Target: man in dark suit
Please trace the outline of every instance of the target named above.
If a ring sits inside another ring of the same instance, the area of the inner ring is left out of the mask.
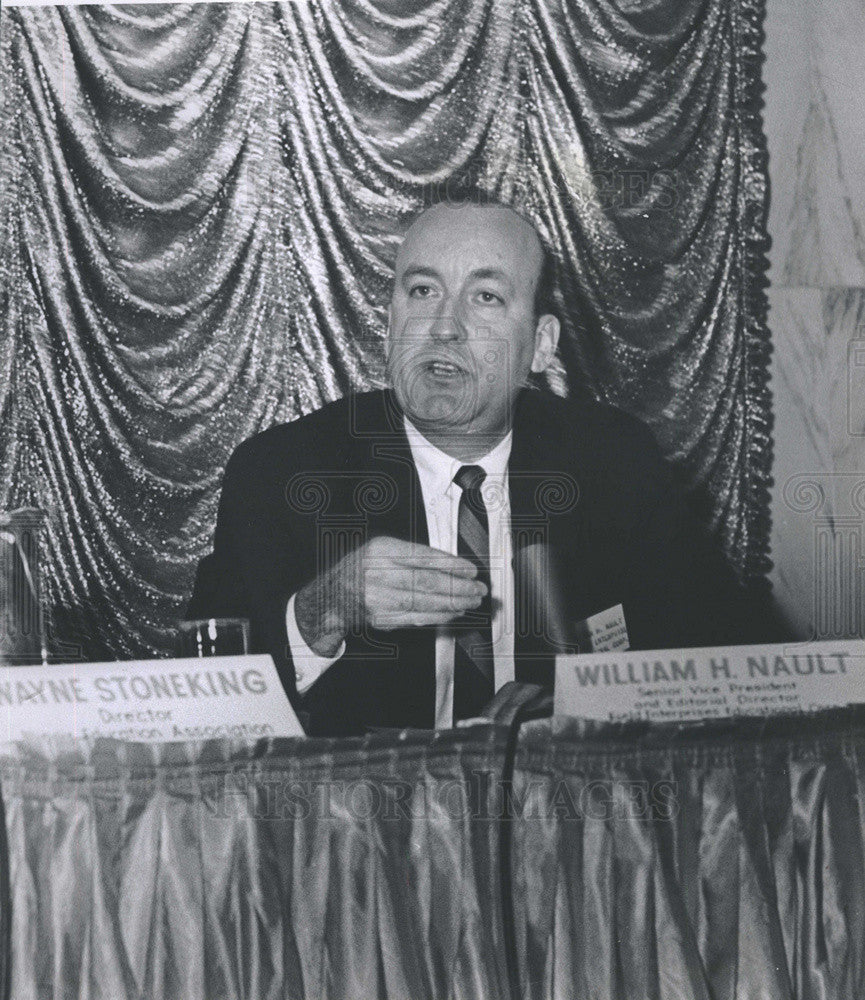
[[[388,390],[350,396],[292,423],[272,428],[241,444],[226,469],[213,552],[201,562],[188,614],[192,617],[246,616],[251,622],[253,648],[272,653],[286,691],[315,734],[356,734],[371,726],[443,726],[478,713],[494,691],[510,678],[552,684],[550,652],[574,623],[621,605],[630,649],[747,642],[740,629],[746,607],[731,575],[696,529],[647,429],[615,408],[561,400],[527,386],[530,374],[544,372],[556,352],[560,322],[544,308],[545,250],[532,224],[503,204],[467,204],[430,207],[412,223],[399,250],[388,321]]]

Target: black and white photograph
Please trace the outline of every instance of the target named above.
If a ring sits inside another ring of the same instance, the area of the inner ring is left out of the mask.
[[[103,4],[15,0],[0,9],[0,1000],[862,1000],[865,995],[865,6],[855,0],[318,0]]]

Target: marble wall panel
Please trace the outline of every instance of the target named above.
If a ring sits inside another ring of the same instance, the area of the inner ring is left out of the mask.
[[[775,420],[772,556],[774,567],[771,577],[778,604],[799,638],[865,635],[865,279],[865,21],[865,5],[859,0],[767,0],[764,123],[768,142],[771,197],[769,229],[773,242],[770,254],[770,327],[774,344],[771,370]]]
[[[859,0],[767,0],[764,79],[767,85],[764,116],[770,154],[772,261],[772,282],[787,286],[838,286],[865,287],[865,88],[862,81],[865,70],[865,5]]]
[[[770,289],[770,323],[774,338],[773,389],[775,416],[775,444],[772,548],[774,593],[781,609],[800,637],[832,638],[865,635],[865,543],[865,328],[865,289],[776,288]]]

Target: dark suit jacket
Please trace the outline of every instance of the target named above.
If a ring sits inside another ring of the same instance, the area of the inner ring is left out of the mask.
[[[240,444],[226,469],[213,550],[199,565],[189,617],[247,617],[251,623],[253,650],[271,652],[291,702],[309,716],[309,732],[321,734],[361,733],[366,726],[433,727],[435,686],[434,628],[414,628],[349,637],[345,656],[322,675],[301,699],[297,694],[285,628],[285,607],[290,596],[349,549],[379,534],[427,543],[428,537],[420,486],[396,403],[388,391],[349,396],[294,422],[274,427]],[[565,401],[527,389],[517,403],[509,471],[512,529],[517,556],[532,541],[545,540],[554,554],[568,620],[579,620],[622,603],[632,650],[755,641],[744,598],[728,570],[696,528],[648,430],[615,408]],[[515,558],[518,617],[515,641],[517,679],[552,684],[548,638],[533,626],[519,559]]]

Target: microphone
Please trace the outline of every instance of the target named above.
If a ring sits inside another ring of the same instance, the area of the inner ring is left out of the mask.
[[[556,653],[572,651],[575,644],[565,609],[563,589],[557,575],[551,549],[548,543],[538,541],[520,547],[515,558],[515,568],[519,577],[524,581],[522,599],[524,606],[518,610],[518,617],[533,638],[538,639],[551,651]]]

